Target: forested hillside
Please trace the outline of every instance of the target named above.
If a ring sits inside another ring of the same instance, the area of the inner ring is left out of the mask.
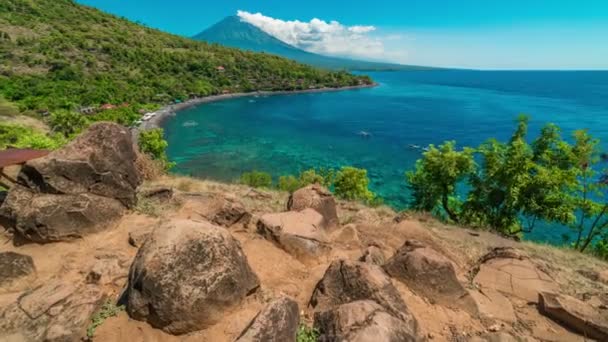
[[[2,0],[0,4],[0,96],[18,104],[21,110],[73,109],[83,106],[111,103],[161,103],[176,99],[220,93],[260,90],[285,90],[343,86],[371,83],[370,78],[354,76],[343,72],[323,71],[275,56],[247,52],[204,43],[158,31],[68,0]]]

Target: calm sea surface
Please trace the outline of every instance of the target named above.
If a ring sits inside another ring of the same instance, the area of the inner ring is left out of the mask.
[[[175,172],[199,177],[225,181],[235,180],[243,172],[254,169],[269,172],[276,177],[315,167],[337,167],[351,165],[367,169],[371,180],[371,188],[397,209],[404,207],[409,199],[403,172],[412,168],[422,151],[411,147],[439,144],[446,140],[456,140],[459,146],[477,146],[488,138],[508,139],[515,126],[514,122],[518,115],[524,113],[531,116],[530,135],[534,136],[545,123],[557,123],[568,137],[574,129],[587,128],[596,137],[602,139],[602,148],[608,148],[608,72],[575,72],[415,71],[411,72],[383,72],[369,74],[381,85],[376,88],[339,92],[244,98],[206,104],[184,110],[164,123],[165,132],[169,143],[168,157],[178,163]],[[561,227],[542,227],[528,237],[537,240],[559,242],[564,231]],[[370,138],[361,137],[360,131],[370,132]]]

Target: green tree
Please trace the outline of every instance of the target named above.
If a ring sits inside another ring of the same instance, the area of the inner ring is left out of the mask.
[[[152,129],[140,132],[138,141],[140,152],[147,154],[153,159],[161,162],[162,166],[167,170],[171,169],[175,164],[169,161],[166,152],[168,145],[167,141],[164,138],[164,132],[161,128]]]
[[[424,152],[423,158],[417,161],[414,171],[410,171],[406,173],[406,179],[413,196],[412,207],[417,210],[434,211],[438,209],[442,210],[452,221],[459,222],[459,214],[457,208],[459,205],[455,199],[457,184],[462,181],[474,171],[476,166],[473,157],[473,150],[467,147],[461,151],[455,150],[455,142],[451,141],[443,144],[438,147],[430,145],[428,151]]]
[[[336,174],[334,185],[334,192],[338,197],[350,200],[360,200],[368,202],[373,200],[375,198],[375,194],[369,190],[369,179],[367,175],[367,170],[348,166],[344,166]]]
[[[49,123],[53,131],[62,134],[67,138],[73,137],[83,131],[89,124],[86,118],[82,114],[75,112],[67,110],[57,110],[52,113],[50,117]]]
[[[301,188],[300,184],[301,184],[299,179],[292,175],[287,175],[289,176],[281,176],[279,177],[278,186],[279,189],[287,192],[292,193]]]
[[[240,178],[240,183],[253,187],[258,188],[270,188],[272,185],[272,177],[269,173],[253,170],[255,171],[247,172],[243,173]]]

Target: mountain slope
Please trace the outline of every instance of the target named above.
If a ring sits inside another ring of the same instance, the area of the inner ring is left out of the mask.
[[[194,36],[194,39],[223,45],[251,51],[264,52],[292,59],[305,64],[331,69],[366,70],[394,70],[417,69],[427,69],[429,68],[423,67],[385,63],[371,62],[325,56],[308,52],[292,46],[274,37],[255,26],[243,21],[237,16],[229,16],[202,32]]]
[[[0,5],[0,95],[24,109],[74,109],[78,107],[106,103],[136,103],[161,102],[176,98],[185,98],[192,95],[201,96],[225,92],[239,92],[257,90],[285,90],[343,86],[371,83],[369,78],[316,69],[282,58],[208,44],[158,31],[68,0],[1,0]]]

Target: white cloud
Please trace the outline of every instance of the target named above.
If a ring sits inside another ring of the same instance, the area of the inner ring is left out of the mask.
[[[336,21],[328,22],[315,18],[308,22],[296,21],[286,21],[266,16],[260,13],[251,13],[239,10],[237,14],[242,20],[255,26],[275,37],[289,44],[307,51],[327,55],[375,60],[387,60],[401,62],[405,61],[406,53],[402,51],[386,51],[385,46],[382,39],[371,35],[377,28],[373,26],[345,26]]]

